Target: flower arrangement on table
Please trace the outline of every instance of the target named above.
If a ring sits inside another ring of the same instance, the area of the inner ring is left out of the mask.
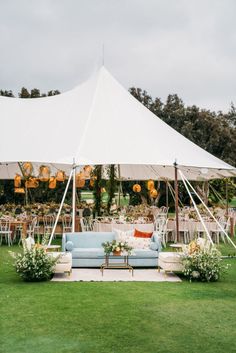
[[[105,254],[108,255],[111,253],[113,253],[113,255],[117,255],[117,256],[121,255],[122,252],[127,252],[125,253],[130,254],[132,250],[132,247],[127,244],[129,243],[125,242],[119,242],[115,240],[112,240],[114,241],[102,243],[102,245],[104,249]]]

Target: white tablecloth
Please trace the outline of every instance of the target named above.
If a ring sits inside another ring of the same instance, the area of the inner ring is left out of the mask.
[[[179,223],[179,231],[181,231],[188,230],[192,239],[196,237],[197,237],[197,234],[195,234],[199,231],[205,232],[203,226],[200,221],[191,220],[183,221],[180,220]],[[213,232],[217,230],[218,229],[218,225],[214,222],[213,222],[208,221],[204,222],[209,232]],[[175,233],[176,229],[176,224],[175,220],[168,220],[167,228],[170,229],[172,229]]]
[[[94,224],[94,228],[93,230],[97,232],[110,232],[116,229],[124,231],[135,229],[145,232],[153,232],[154,230],[154,224],[152,223],[145,223],[147,224],[139,223],[106,223],[100,222]]]

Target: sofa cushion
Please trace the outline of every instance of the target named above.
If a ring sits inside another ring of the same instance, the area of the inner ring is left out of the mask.
[[[111,241],[115,239],[115,233],[113,232],[79,232],[77,233],[67,233],[65,234],[66,238],[66,242],[71,241],[73,242],[74,246],[74,248],[95,248],[102,247],[102,243],[107,241]]]
[[[105,255],[104,252],[103,248],[74,248],[72,251],[72,257],[75,258],[94,258],[101,257]]]
[[[153,250],[147,249],[133,249],[133,253],[134,253],[133,255],[131,254],[130,258],[157,258],[158,256],[158,252]]]

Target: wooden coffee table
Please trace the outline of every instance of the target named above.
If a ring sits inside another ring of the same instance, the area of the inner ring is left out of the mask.
[[[120,256],[116,256],[112,254],[106,254],[104,258],[105,262],[101,265],[100,270],[103,276],[104,269],[128,269],[132,274],[133,277],[133,268],[129,263],[129,256],[127,255],[121,254]],[[111,260],[117,260],[117,262],[111,262]]]

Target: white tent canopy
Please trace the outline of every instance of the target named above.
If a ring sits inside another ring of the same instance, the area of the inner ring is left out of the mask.
[[[51,163],[51,169],[63,169],[67,171],[75,164],[80,165],[116,164],[120,166],[120,178],[138,180],[151,178],[156,179],[174,179],[174,163],[176,162],[188,179],[200,180],[236,176],[236,169],[205,151],[184,137],[161,120],[139,102],[116,81],[103,66],[99,71],[87,81],[70,91],[56,96],[34,99],[28,99],[0,97],[1,134],[0,145],[0,178],[13,178],[18,169],[17,161],[33,161],[36,169],[40,164]]]

